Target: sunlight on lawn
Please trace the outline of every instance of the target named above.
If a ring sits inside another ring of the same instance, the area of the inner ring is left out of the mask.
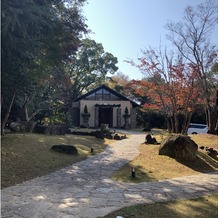
[[[118,215],[122,216],[126,218],[130,218],[134,217],[139,218],[146,218],[144,217],[153,218],[188,218],[192,217],[205,218],[217,218],[218,214],[217,205],[218,207],[218,195],[214,195],[212,196],[208,196],[195,199],[187,200],[180,200],[168,202],[163,202],[151,204],[141,204],[128,207],[125,207],[119,210],[113,212],[103,217],[106,218],[113,218],[117,216]]]
[[[178,177],[191,175],[218,170],[218,160],[211,158],[206,152],[199,149],[196,160],[191,162],[189,161],[178,161],[174,159],[167,156],[158,155],[159,145],[152,145],[140,144],[140,154],[133,160],[112,174],[112,179],[117,181],[128,182],[146,182],[158,180]],[[216,149],[218,148],[217,140],[218,136],[210,135],[191,135],[192,139],[201,145],[212,147]],[[154,135],[158,142],[160,142],[167,136],[163,135]],[[134,179],[131,178],[131,169],[134,167],[136,170],[136,178]]]
[[[63,136],[53,135],[31,134],[24,133],[26,134],[9,134],[2,137],[1,152],[1,162],[2,166],[1,173],[1,187],[3,188],[20,183],[27,180],[50,173],[54,171],[62,168],[69,165],[82,160],[90,156],[104,151],[106,146],[111,142],[97,139],[91,136],[82,136],[78,137],[73,135],[67,135]],[[55,152],[51,150],[52,145],[65,144],[72,145],[76,146],[79,155],[74,156]],[[90,154],[90,149],[93,145],[95,153]]]

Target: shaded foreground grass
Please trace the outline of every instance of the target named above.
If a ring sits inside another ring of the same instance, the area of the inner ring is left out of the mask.
[[[1,187],[3,188],[17,184],[27,180],[53,172],[63,167],[74,163],[82,160],[86,158],[90,155],[90,150],[92,145],[94,148],[94,153],[98,153],[102,152],[105,148],[111,141],[106,139],[105,141],[91,136],[84,136],[66,135],[62,136],[58,135],[32,134],[28,134],[9,134],[2,137],[1,144]],[[55,152],[50,149],[52,145],[56,144],[68,144],[76,146],[78,150],[79,155],[74,156]]]
[[[158,155],[159,145],[152,145],[140,144],[140,155],[120,169],[112,174],[112,179],[119,181],[126,182],[146,182],[172,178],[191,175],[197,174],[201,172],[203,173],[218,170],[218,161],[212,158],[206,154],[206,151],[198,151],[197,157],[195,161],[186,161],[176,160],[167,156]],[[202,145],[218,149],[218,136],[210,135],[196,135],[191,137],[199,146]],[[134,179],[131,178],[131,169],[134,167],[136,170],[136,178]],[[157,135],[156,138],[160,142],[163,138],[163,136]]]
[[[188,200],[180,200],[162,203],[146,204],[148,205],[142,204],[134,206],[128,207],[123,208],[117,211],[115,211],[108,215],[104,216],[104,218],[113,218],[117,216],[122,216],[126,218],[147,218],[145,217],[152,218],[188,218],[192,217],[205,218],[217,218],[218,216],[218,195],[214,195],[212,196],[202,197],[200,198]]]

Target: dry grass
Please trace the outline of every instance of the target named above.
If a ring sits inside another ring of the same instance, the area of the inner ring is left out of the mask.
[[[218,195],[213,195],[215,196],[210,196],[189,200],[181,200],[163,203],[156,203],[148,205],[143,204],[135,206],[127,207],[121,209],[110,214],[106,216],[103,217],[106,218],[113,218],[119,215],[120,216],[127,218],[146,218],[144,217],[153,218],[188,218],[192,217],[205,218],[217,218],[218,216],[218,209],[217,211],[218,203]]]
[[[111,175],[114,180],[125,182],[146,182],[158,180],[178,177],[192,175],[197,174],[200,172],[209,172],[213,171],[218,170],[218,161],[212,158],[206,154],[206,151],[198,151],[197,159],[193,162],[187,161],[179,161],[174,159],[167,156],[162,156],[158,155],[159,145],[150,145],[142,144],[140,147],[140,155],[123,167]],[[210,135],[195,135],[190,137],[199,144],[197,145],[202,145],[218,149],[218,136]],[[131,178],[131,170],[133,166],[136,170],[136,178],[134,179]],[[163,140],[166,136],[158,135],[154,137],[156,137],[157,141]]]
[[[217,170],[218,166],[218,161],[208,156],[205,151],[199,150],[197,160],[194,162],[179,162],[172,158],[165,156],[159,156],[158,153],[159,145],[148,145],[142,144],[140,147],[140,155],[135,159],[112,175],[113,179],[125,182],[141,182],[158,180],[168,178],[178,177],[188,175],[198,174],[200,172],[205,172]],[[126,207],[111,213],[103,218],[112,218],[118,216],[118,215],[127,218],[142,218],[146,217],[153,218],[187,218],[191,217],[206,218],[218,218],[218,212],[217,207],[218,205],[218,195],[204,197],[191,200],[181,200],[163,203],[156,203],[148,205],[141,204],[136,206]],[[210,135],[191,135],[191,138],[200,146],[205,146],[212,147],[218,150],[218,136]],[[167,135],[161,132],[155,132],[162,135],[155,135],[158,142],[162,141]],[[130,175],[132,166],[136,168],[136,178],[133,180]]]
[[[69,135],[59,136],[55,135],[33,134],[9,134],[2,137],[1,150],[1,184],[2,188],[17,184],[22,182],[36,177],[41,176],[59,169],[63,167],[74,163],[82,160],[86,158],[90,155],[90,150],[92,145],[94,148],[94,153],[98,153],[103,151],[108,143],[112,142],[109,140],[101,140],[91,136],[81,136]],[[76,146],[78,150],[79,155],[74,156],[55,152],[50,149],[52,145],[56,144],[68,144]]]
[[[203,146],[201,145],[205,146],[212,147],[216,149],[218,149],[218,137],[217,135],[205,134],[200,134],[202,135],[198,134],[200,135],[189,135],[193,141],[194,140],[199,146]]]

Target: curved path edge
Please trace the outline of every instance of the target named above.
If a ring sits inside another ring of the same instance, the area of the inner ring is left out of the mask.
[[[2,208],[1,206],[2,217],[43,218],[43,217],[50,218],[93,218],[103,216],[113,211],[123,207],[140,203],[145,203],[150,204],[156,202],[169,201],[179,199],[188,199],[218,193],[218,173],[201,174],[171,179],[162,180],[157,182],[152,182],[135,184],[129,183],[120,183],[109,179],[111,174],[116,170],[135,158],[139,153],[138,147],[144,140],[144,134],[133,134],[131,138],[115,142],[107,147],[105,151],[99,155],[93,156],[85,160],[62,169],[51,174],[33,179],[18,185],[6,188],[2,190],[1,194]]]

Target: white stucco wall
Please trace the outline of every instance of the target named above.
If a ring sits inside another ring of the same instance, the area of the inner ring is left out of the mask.
[[[132,107],[132,105],[130,101],[111,101],[87,100],[81,100],[80,103],[80,112],[82,113],[84,110],[85,105],[87,105],[88,111],[90,114],[91,115],[89,121],[89,125],[90,127],[94,127],[95,125],[95,105],[98,104],[120,104],[121,106],[121,126],[125,125],[124,124],[124,119],[122,115],[124,114],[126,106],[128,109],[130,113],[130,111]],[[114,107],[113,110],[113,127],[117,127],[117,107]],[[80,125],[84,124],[83,123],[83,120],[81,114],[80,115]]]

